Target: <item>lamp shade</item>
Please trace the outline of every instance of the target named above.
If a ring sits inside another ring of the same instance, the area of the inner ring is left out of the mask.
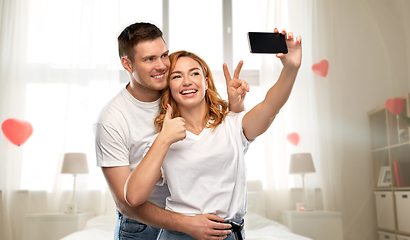
[[[85,153],[65,153],[64,157],[63,164],[61,171],[61,173],[66,174],[86,174],[89,172],[88,167],[87,158]]]
[[[290,161],[289,174],[295,174],[310,173],[315,172],[315,168],[314,166],[312,157],[310,153],[299,153],[295,154],[292,154],[291,157]]]

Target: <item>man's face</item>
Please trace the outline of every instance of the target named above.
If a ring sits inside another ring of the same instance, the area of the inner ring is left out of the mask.
[[[129,69],[125,69],[131,74],[132,78],[133,84],[138,86],[142,90],[155,91],[159,91],[164,89],[167,85],[167,80],[170,63],[168,54],[169,52],[166,45],[161,37],[159,37],[154,40],[143,41],[134,46],[134,61],[130,64],[132,68],[128,70]]]

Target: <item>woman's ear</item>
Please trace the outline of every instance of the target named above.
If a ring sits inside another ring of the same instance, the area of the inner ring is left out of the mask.
[[[130,59],[124,56],[121,59],[121,61],[122,65],[127,72],[132,73],[133,71],[132,67],[132,63]]]

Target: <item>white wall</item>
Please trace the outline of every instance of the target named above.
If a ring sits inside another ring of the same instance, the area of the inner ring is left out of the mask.
[[[384,104],[387,99],[400,96],[410,91],[409,84],[410,80],[408,68],[410,67],[410,19],[409,14],[410,2],[403,0],[390,1],[378,0],[374,1],[358,0],[347,0],[334,2],[333,9],[333,31],[335,43],[333,47],[334,55],[329,59],[330,65],[329,76],[329,112],[323,113],[330,122],[331,127],[327,128],[325,132],[319,133],[331,139],[332,158],[337,161],[331,166],[335,174],[336,188],[336,209],[343,212],[344,240],[372,240],[377,239],[375,221],[374,203],[371,179],[370,148],[367,114],[370,110]]]

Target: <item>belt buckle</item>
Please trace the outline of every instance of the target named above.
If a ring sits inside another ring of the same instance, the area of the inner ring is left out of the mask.
[[[229,224],[231,224],[233,232],[234,231],[240,231],[241,229],[241,224],[239,224],[233,221],[229,221]]]
[[[241,231],[243,228],[243,223],[240,224],[235,222],[231,220],[229,220],[228,223],[231,224],[231,229],[235,240],[243,240],[242,233],[241,235]]]

